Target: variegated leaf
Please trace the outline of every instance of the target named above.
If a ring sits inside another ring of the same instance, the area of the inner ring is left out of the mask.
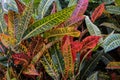
[[[49,8],[51,4],[52,4],[54,0],[41,0],[38,8],[38,13],[39,19],[42,19]]]
[[[19,42],[21,40],[23,35],[25,31],[28,27],[28,25],[30,21],[32,15],[33,9],[33,4],[31,2],[25,9],[25,10],[22,15],[20,21],[19,26],[16,30],[16,37]]]
[[[108,52],[120,46],[120,34],[112,34],[108,36],[104,41],[102,45],[103,49],[104,47],[105,52]]]
[[[65,73],[66,79],[68,76],[68,74],[73,74],[74,72],[74,66],[73,59],[72,55],[71,48],[70,40],[68,36],[66,36],[63,38],[64,42],[62,45],[62,54],[64,59],[65,65]]]
[[[44,32],[44,36],[45,38],[56,37],[60,37],[66,35],[75,37],[79,37],[80,36],[80,32],[79,31],[74,29],[74,27],[65,27],[63,28],[57,28],[49,31],[45,33]]]
[[[44,67],[46,71],[52,78],[56,80],[57,79],[59,79],[59,74],[54,64],[53,63],[53,62],[49,54],[50,53],[47,53],[44,55],[43,56],[41,59],[42,60],[40,60]]]
[[[91,22],[91,21],[87,15],[85,19],[85,20],[87,27],[88,30],[91,36],[92,35],[101,36],[101,32],[97,26]]]
[[[30,26],[31,27],[27,29],[29,30],[25,31],[25,33],[23,37],[23,39],[25,39],[29,38],[33,36],[35,36],[46,31],[51,29],[52,28],[56,26],[54,25],[57,25],[62,22],[69,18],[72,13],[73,10],[75,6],[74,6],[67,8],[62,10],[62,11],[56,13],[46,17],[45,18],[34,23]]]

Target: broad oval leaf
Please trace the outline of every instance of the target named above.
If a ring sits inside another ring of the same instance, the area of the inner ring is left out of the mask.
[[[114,6],[110,5],[112,6],[106,6],[106,11],[110,13],[111,14],[113,14],[120,15],[120,6]]]
[[[79,31],[74,29],[74,27],[65,27],[63,28],[59,28],[51,30],[45,33],[44,32],[44,37],[47,38],[54,37],[58,37],[66,35],[75,37],[79,37],[80,36],[80,32]]]
[[[38,8],[38,13],[39,19],[42,19],[49,8],[51,4],[52,4],[54,0],[41,0]]]
[[[104,3],[103,3],[97,7],[94,11],[91,16],[91,21],[93,22],[101,16],[104,10],[105,10]]]
[[[38,21],[32,24],[30,28],[29,27],[27,31],[25,31],[24,37],[23,35],[23,39],[29,38],[33,36],[35,36],[41,33],[51,29],[51,28],[56,27],[54,26],[64,21],[69,18],[75,6],[74,6],[67,8],[62,10],[62,11],[56,13],[46,17],[41,20]]]
[[[88,6],[88,2],[90,1],[86,0],[79,0],[75,10],[74,11],[72,15],[72,16],[76,16],[83,15],[85,12]]]
[[[105,52],[108,52],[120,46],[120,34],[112,34],[108,36],[104,41],[102,45],[103,49],[104,47]]]
[[[92,35],[101,36],[101,32],[97,26],[91,22],[91,21],[87,15],[85,19],[85,20],[87,28],[91,36]]]

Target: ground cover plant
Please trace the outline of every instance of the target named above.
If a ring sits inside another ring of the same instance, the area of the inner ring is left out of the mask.
[[[119,31],[120,33],[120,10],[120,0],[7,0],[0,0],[0,80],[101,80],[119,80],[120,70],[119,72],[120,66],[120,36]]]

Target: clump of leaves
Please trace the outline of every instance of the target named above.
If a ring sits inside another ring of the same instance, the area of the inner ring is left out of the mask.
[[[28,3],[27,2],[27,6],[18,0],[15,0],[18,11],[19,12],[7,9],[9,10],[7,11],[9,12],[0,14],[3,21],[0,21],[3,25],[0,25],[1,29],[0,38],[0,52],[1,50],[0,58],[0,62],[4,68],[5,73],[5,77],[3,74],[3,79],[9,79],[22,80],[31,78],[32,79],[47,79],[44,77],[49,77],[50,79],[59,80],[65,80],[69,79],[76,80],[80,80],[78,79],[84,80],[94,71],[97,65],[102,58],[105,57],[104,54],[116,48],[120,45],[119,40],[119,34],[115,34],[111,33],[108,37],[104,36],[103,31],[99,29],[98,25],[100,25],[105,26],[106,24],[102,22],[100,17],[104,17],[108,19],[112,17],[113,12],[108,8],[112,6],[106,6],[106,2],[101,3],[101,2],[94,3],[92,0],[90,2],[91,3],[97,4],[98,7],[94,8],[94,11],[89,11],[89,5],[90,7],[89,0],[76,0],[74,1],[70,0],[66,0],[65,3],[68,2],[68,7],[67,7],[63,9],[61,8],[66,7],[61,5],[61,1],[57,0],[40,0],[39,5],[35,6],[33,5],[39,2],[37,2],[33,0]],[[117,22],[116,19],[112,18],[113,22]],[[99,49],[101,46],[103,49],[101,52]],[[111,63],[107,63],[109,68],[109,66]],[[39,69],[44,67],[44,70]],[[36,10],[36,7],[38,7],[38,10]],[[106,56],[105,60],[108,60]],[[114,28],[112,28],[116,30],[118,29]],[[87,15],[87,14],[91,14],[92,15]],[[115,5],[116,9],[119,9],[116,7]],[[0,70],[0,72],[4,72],[2,71]]]

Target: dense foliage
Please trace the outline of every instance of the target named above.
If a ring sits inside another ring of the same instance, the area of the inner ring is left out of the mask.
[[[119,68],[120,70],[120,47],[119,49],[120,43],[120,33],[119,35],[120,29],[120,1],[118,0],[1,0],[0,3],[0,80],[97,80],[93,78],[95,78],[105,80],[119,80],[120,78],[116,77],[120,74]]]

